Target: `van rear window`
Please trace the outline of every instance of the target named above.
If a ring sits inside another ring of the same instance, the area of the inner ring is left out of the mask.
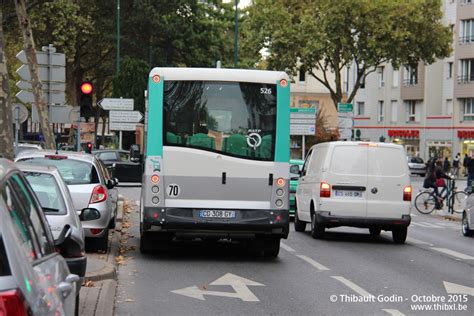
[[[336,174],[357,175],[367,175],[367,153],[368,147],[364,146],[336,146],[333,153],[331,163],[331,171]]]
[[[404,175],[407,167],[406,159],[404,153],[400,150],[396,148],[384,147],[379,147],[377,148],[369,148],[369,174],[376,176],[382,175],[387,176],[393,176],[395,177]]]

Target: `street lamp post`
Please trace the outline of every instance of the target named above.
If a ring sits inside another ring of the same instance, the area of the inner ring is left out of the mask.
[[[116,75],[118,75],[120,70],[120,0],[117,0],[117,24],[116,43]]]

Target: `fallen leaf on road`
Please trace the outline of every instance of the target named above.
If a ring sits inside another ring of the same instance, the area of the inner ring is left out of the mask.
[[[135,302],[135,300],[131,299],[125,299],[125,302]]]
[[[119,265],[124,263],[125,259],[124,257],[120,255],[121,256],[117,256],[115,259],[116,263]]]
[[[89,281],[86,282],[82,285],[85,287],[94,287],[94,282],[89,280]]]

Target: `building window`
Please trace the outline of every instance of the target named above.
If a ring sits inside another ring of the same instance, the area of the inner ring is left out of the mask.
[[[460,26],[459,39],[460,43],[474,43],[474,19],[470,19],[468,20],[461,20]]]
[[[396,88],[399,86],[399,71],[398,69],[394,69],[393,72],[392,85],[395,89]]]
[[[406,121],[409,122],[415,122],[416,120],[416,101],[412,100],[408,101],[406,101],[406,107],[407,117]]]
[[[361,116],[365,115],[365,102],[357,102],[356,104],[357,108],[356,111],[356,115]]]
[[[391,122],[397,122],[398,120],[398,107],[397,100],[392,100],[391,103]]]
[[[409,66],[405,66],[404,79],[404,86],[409,86],[418,84],[418,70],[416,65],[415,67]]]
[[[461,59],[459,62],[459,70],[458,83],[468,83],[474,81],[474,59]]]
[[[461,0],[462,2],[462,4],[467,5],[474,3],[473,2],[473,0]]]
[[[366,79],[365,74],[363,74],[360,80],[360,84],[359,88],[361,89],[365,89],[365,81]]]
[[[461,101],[463,113],[463,121],[474,121],[474,98],[466,98]]]
[[[379,80],[379,87],[384,87],[384,68],[385,67],[381,66],[379,68],[378,66]]]
[[[378,122],[383,122],[384,120],[384,101],[379,101],[378,104]]]
[[[448,64],[447,79],[452,79],[453,71],[453,62],[448,62]]]
[[[300,83],[304,83],[306,78],[306,74],[305,69],[300,69],[299,72],[299,81]]]

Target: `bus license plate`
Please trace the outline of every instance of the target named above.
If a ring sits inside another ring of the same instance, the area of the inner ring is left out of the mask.
[[[201,210],[199,214],[199,217],[204,218],[236,218],[235,211],[219,210],[218,210]]]
[[[335,196],[342,197],[350,197],[361,198],[362,196],[362,192],[358,191],[345,191],[335,190]]]

